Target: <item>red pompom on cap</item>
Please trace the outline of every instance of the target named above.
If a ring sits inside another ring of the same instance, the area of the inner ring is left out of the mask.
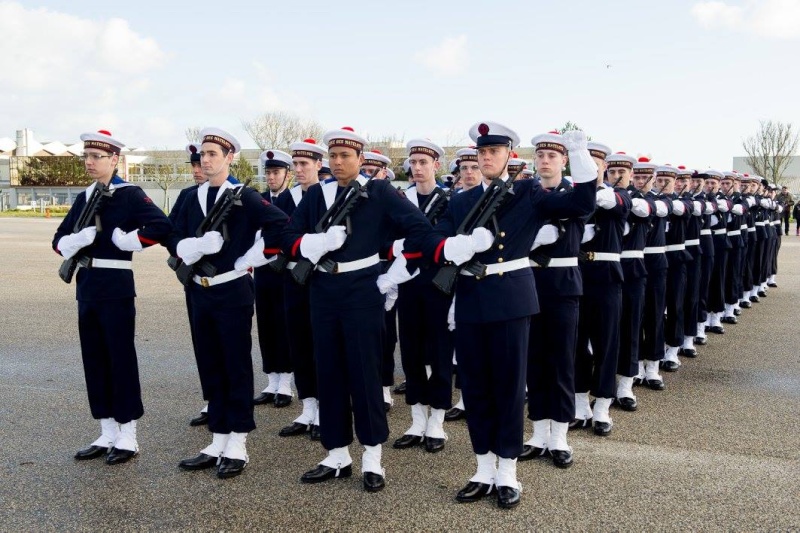
[[[489,132],[489,127],[487,124],[483,123],[478,126],[478,131],[481,136],[486,136]]]
[[[111,134],[108,130],[107,130],[98,130],[98,133],[109,136],[110,138]]]
[[[306,138],[308,139],[304,139],[303,142],[311,144],[316,144],[316,143],[315,139],[311,138]]]
[[[349,131],[351,132],[354,132],[354,129],[352,127],[348,126],[345,126],[340,129],[344,130]]]
[[[267,158],[271,160],[274,158],[274,153],[272,151],[268,151],[266,155]]]

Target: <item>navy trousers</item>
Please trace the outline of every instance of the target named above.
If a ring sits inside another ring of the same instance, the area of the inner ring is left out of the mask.
[[[620,323],[622,307],[622,291],[620,282],[610,282],[606,284],[596,284],[584,283],[584,294],[581,296],[575,370],[576,379],[575,392],[590,392],[594,397],[605,398],[614,398],[616,394],[616,378],[620,341]]]
[[[300,399],[317,398],[316,367],[315,363],[308,287],[300,285],[289,280],[288,275],[284,285],[284,307],[287,324],[288,338],[291,366],[294,372],[294,381]]]
[[[683,344],[685,312],[684,305],[686,290],[686,282],[687,271],[685,263],[674,263],[669,266],[667,273],[666,296],[666,317],[664,320],[664,340],[666,344],[672,347],[679,347]]]
[[[666,303],[667,269],[659,269],[648,272],[646,287],[639,358],[641,360],[659,361],[663,359],[665,354],[664,341],[665,343],[664,315]]]
[[[287,323],[284,305],[284,275],[274,272],[267,265],[257,268],[254,276],[255,288],[255,304],[257,324],[259,335],[259,343],[262,360],[262,368],[264,373],[289,373],[293,371],[291,360]]]
[[[724,311],[725,297],[725,283],[728,255],[728,251],[722,244],[715,240],[714,263],[709,285],[708,308],[708,312],[719,313]]]
[[[389,311],[385,312],[383,342],[383,355],[381,375],[382,375],[382,385],[386,387],[394,385],[394,379],[395,361],[394,356],[396,345],[398,340],[397,325],[397,304]]]
[[[622,286],[622,317],[620,323],[620,345],[617,372],[623,377],[635,377],[638,373],[638,367],[641,331],[645,300],[646,277],[639,278],[626,278]]]
[[[684,303],[683,335],[687,337],[695,337],[697,334],[697,325],[699,319],[700,286],[701,280],[702,256],[698,256],[686,263],[686,283]]]

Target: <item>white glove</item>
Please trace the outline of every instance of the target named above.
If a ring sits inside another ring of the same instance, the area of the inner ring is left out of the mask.
[[[344,243],[347,237],[345,226],[331,226],[325,233],[305,234],[302,239],[300,245],[300,253],[315,265],[326,253],[339,249]]]
[[[178,255],[187,265],[191,265],[197,262],[205,255],[211,255],[220,251],[224,242],[221,234],[217,231],[211,231],[198,238],[187,238],[180,241],[176,248]]]
[[[751,196],[748,196],[746,199],[748,206],[751,207],[755,206],[756,202],[755,198]]]
[[[606,188],[599,190],[596,194],[596,206],[605,209],[613,209],[616,205],[616,196],[614,190],[610,188]]]
[[[769,209],[770,207],[770,203],[769,199],[763,198],[760,200],[760,204],[762,208]]]
[[[386,311],[390,311],[396,302],[398,295],[398,285],[393,281],[387,271],[387,274],[383,274],[378,277],[376,283],[381,294],[385,294],[386,298],[384,306]]]
[[[558,229],[555,225],[547,224],[548,225],[543,225],[537,233],[530,251],[534,251],[537,247],[552,244],[558,240],[559,234]]]
[[[387,276],[395,285],[399,285],[408,281],[419,275],[420,270],[418,269],[412,274],[407,271],[407,260],[401,252],[395,259],[387,271],[383,276]]]
[[[720,221],[719,217],[716,215],[712,215],[711,218],[711,226],[716,226]]]
[[[471,235],[457,235],[446,239],[444,247],[444,257],[457,265],[460,265],[471,259],[474,254],[482,252],[490,248],[495,238],[488,229],[481,227],[474,229]]]
[[[729,208],[728,201],[724,199],[718,199],[716,202],[719,211],[724,213],[729,211]]]
[[[672,202],[672,213],[676,215],[681,216],[685,213],[686,207],[684,203],[681,200],[675,199]]]
[[[776,208],[776,210],[778,213],[782,213],[784,209],[783,206],[784,205],[778,204]]]
[[[77,252],[93,243],[96,237],[97,231],[96,226],[91,226],[85,228],[77,233],[63,236],[57,243],[57,247],[62,256],[66,259],[72,258]]]
[[[454,296],[448,311],[447,321],[448,323],[448,331],[454,331],[456,326],[455,319],[455,296]],[[455,361],[455,354],[454,359]]]
[[[669,206],[665,201],[661,200],[655,200],[656,210],[656,215],[659,217],[666,217],[669,213]]]
[[[715,203],[710,201],[706,201],[705,203],[705,207],[704,214],[707,215],[714,213],[716,210],[716,205]]]
[[[393,242],[392,249],[392,253],[395,258],[399,257],[402,253],[404,249],[404,243],[405,239],[398,239]]]
[[[633,198],[632,201],[632,213],[636,216],[643,218],[650,216],[650,207],[647,201],[641,198]]]
[[[138,229],[128,233],[125,232],[119,228],[115,228],[112,234],[112,242],[119,249],[123,251],[129,251],[134,252],[141,251],[143,248],[142,244],[138,237]]]
[[[583,236],[582,237],[581,244],[591,241],[594,237],[596,232],[595,228],[595,224],[586,224],[584,228]]]
[[[258,238],[248,251],[242,256],[235,261],[234,268],[237,271],[244,271],[251,267],[259,267],[265,265],[269,262],[265,256],[263,251],[265,246],[263,238]]]
[[[700,201],[694,200],[692,206],[693,204],[693,215],[696,216],[701,216],[703,213],[703,205]]]
[[[744,213],[744,209],[742,205],[741,204],[737,204],[732,207],[731,212],[736,215],[741,215]]]
[[[587,183],[597,180],[598,167],[588,151],[587,146],[588,141],[585,132],[578,130],[564,132],[563,137],[568,152],[571,174],[574,183]]]
[[[623,236],[627,236],[629,234],[631,229],[630,225],[626,220],[624,227]]]

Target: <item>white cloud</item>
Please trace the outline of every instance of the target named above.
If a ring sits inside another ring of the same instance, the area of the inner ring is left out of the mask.
[[[758,2],[750,1],[741,6],[722,1],[711,1],[694,3],[690,12],[700,25],[707,28],[723,27],[733,31],[749,33],[772,39],[793,39],[800,38],[800,0],[766,0]]]
[[[416,62],[424,66],[434,74],[440,76],[449,76],[461,73],[465,70],[469,63],[467,51],[467,39],[466,35],[461,35],[456,37],[451,37],[445,38],[442,42],[435,46],[420,51],[415,54],[414,59]]]

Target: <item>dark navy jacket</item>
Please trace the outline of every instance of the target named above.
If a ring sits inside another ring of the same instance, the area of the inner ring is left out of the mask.
[[[656,217],[656,207],[652,198],[646,198],[638,191],[634,189],[628,189],[628,193],[631,200],[631,207],[634,199],[643,199],[647,202],[649,209],[649,215],[644,217],[637,216],[631,212],[627,218],[628,234],[623,237],[622,251],[643,251],[646,245],[648,233],[652,224],[652,220]],[[647,271],[645,265],[644,258],[625,258],[620,261],[625,279],[639,279],[647,276]]]
[[[597,208],[588,223],[595,223],[595,235],[593,239],[580,245],[581,251],[588,252],[621,253],[623,246],[623,235],[632,204],[630,196],[626,190],[621,188],[614,188],[616,203],[612,209]],[[580,265],[584,283],[596,283],[623,282],[623,274],[621,263],[613,261],[600,261],[582,260]]]
[[[683,197],[678,197],[677,193],[671,193],[662,196],[669,202],[670,213],[668,216],[668,226],[665,235],[665,241],[667,245],[680,245],[685,244],[687,227],[690,219],[692,218],[693,206],[691,199]],[[669,265],[682,264],[692,259],[691,253],[684,248],[683,250],[666,251],[666,256]],[[674,213],[672,203],[675,199],[679,201],[684,205],[684,212],[680,215]]]
[[[662,247],[666,246],[666,225],[668,217],[662,217],[654,216],[651,221],[650,229],[647,236],[646,243],[646,247]],[[661,253],[654,254],[645,254],[645,265],[649,273],[658,270],[665,270],[668,266],[666,255]],[[672,207],[662,195],[654,193],[651,189],[644,197],[653,202],[663,202],[667,204],[667,207],[670,211]]]

